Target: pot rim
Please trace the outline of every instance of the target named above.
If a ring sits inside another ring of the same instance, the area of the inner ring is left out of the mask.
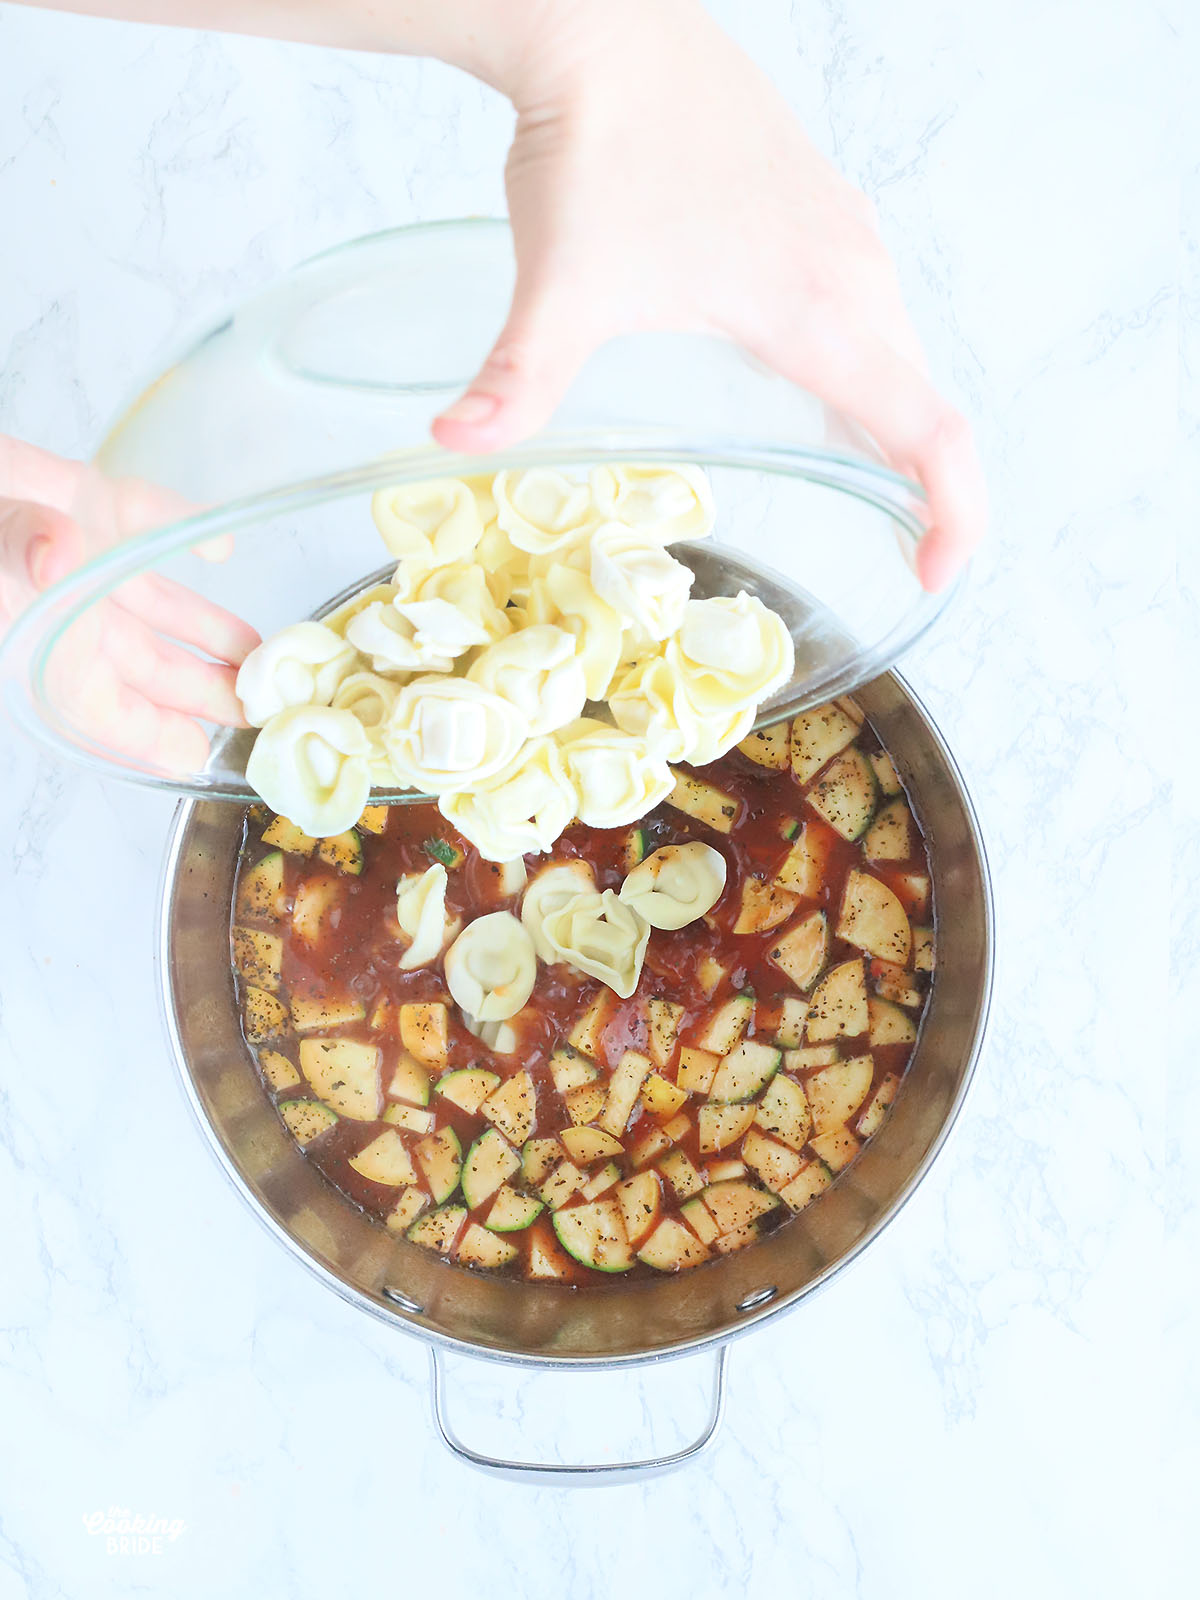
[[[260,1225],[314,1276],[342,1300],[428,1345],[456,1354],[533,1370],[610,1370],[648,1366],[717,1349],[764,1325],[824,1289],[878,1240],[900,1214],[946,1144],[962,1110],[983,1049],[991,1007],[995,959],[995,914],[991,873],[978,816],[956,760],[922,700],[899,672],[884,673],[895,680],[920,714],[955,783],[979,863],[983,906],[984,972],[970,1052],[953,1101],[935,1139],[876,1225],[853,1246],[802,1287],[783,1297],[776,1296],[744,1312],[736,1327],[689,1337],[655,1351],[563,1358],[495,1349],[420,1326],[359,1291],[313,1257],[260,1202],[226,1150],[204,1109],[188,1066],[171,999],[169,949],[171,895],[186,827],[192,812],[207,797],[181,798],[173,817],[159,884],[159,907],[154,955],[160,1015],[170,1043],[180,1088],[216,1162]]]

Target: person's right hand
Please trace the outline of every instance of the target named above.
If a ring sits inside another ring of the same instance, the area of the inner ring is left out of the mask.
[[[248,624],[173,580],[152,573],[128,580],[71,626],[51,658],[48,686],[57,711],[91,739],[118,754],[172,772],[192,771],[204,763],[210,742],[201,722],[246,726],[234,688],[237,667],[260,638]],[[90,468],[0,435],[0,628],[2,632],[38,593],[64,577],[114,539],[128,537],[182,514],[178,501],[138,483],[104,483]],[[87,533],[72,516],[86,479],[90,506],[102,513],[89,520]],[[199,547],[196,553],[221,560],[228,546]]]

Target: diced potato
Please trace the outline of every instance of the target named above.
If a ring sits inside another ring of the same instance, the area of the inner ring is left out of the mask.
[[[617,1138],[623,1134],[644,1080],[651,1069],[652,1063],[648,1057],[636,1051],[628,1050],[623,1055],[609,1082],[607,1100],[598,1124]]]
[[[247,987],[243,1005],[243,1023],[248,1042],[256,1043],[286,1035],[290,1031],[288,1010],[275,995],[256,987]]]
[[[678,1032],[684,1013],[684,1006],[654,997],[647,1001],[648,1043],[652,1059],[658,1067],[667,1067],[673,1059]]]
[[[810,1147],[814,1153],[833,1172],[838,1172],[850,1163],[861,1148],[860,1141],[848,1129],[841,1127],[815,1136],[810,1142]]]
[[[568,1044],[554,1050],[549,1062],[552,1078],[557,1092],[562,1095],[579,1086],[593,1082],[599,1073],[594,1063]]]
[[[258,1062],[265,1078],[270,1087],[277,1091],[292,1087],[302,1082],[302,1077],[296,1066],[282,1053],[269,1049],[261,1049],[258,1053]]]
[[[359,830],[375,835],[381,835],[385,832],[390,808],[385,805],[368,805],[363,811],[356,825]]]
[[[770,770],[785,771],[789,764],[789,724],[785,721],[750,733],[736,748],[756,764]]]
[[[571,1122],[576,1125],[584,1125],[594,1122],[603,1110],[607,1095],[607,1088],[604,1083],[596,1082],[581,1085],[568,1091],[563,1098]]]
[[[435,1128],[437,1119],[434,1113],[424,1108],[401,1104],[389,1104],[384,1109],[383,1120],[396,1127],[418,1134],[428,1134]]]
[[[700,1191],[704,1186],[704,1179],[684,1151],[675,1150],[663,1156],[658,1165],[660,1171],[670,1184],[678,1199],[686,1199]]]
[[[861,1138],[867,1139],[877,1132],[883,1121],[889,1107],[895,1098],[899,1083],[897,1074],[889,1073],[880,1082],[873,1096],[859,1116],[856,1123],[856,1131]]]
[[[348,997],[326,996],[293,996],[290,1005],[292,1023],[297,1032],[310,1032],[338,1027],[365,1019],[365,1007],[362,1002]]]
[[[403,1045],[418,1061],[430,1068],[442,1069],[447,1065],[449,1045],[447,1005],[443,1002],[418,1002],[403,1004],[400,1009],[400,1032]]]
[[[839,1060],[839,1052],[837,1044],[829,1044],[811,1045],[785,1051],[784,1066],[788,1072],[806,1072],[817,1067],[827,1066]]]
[[[419,1187],[411,1186],[402,1190],[395,1205],[385,1220],[389,1231],[404,1233],[421,1213],[430,1203],[430,1197]]]
[[[730,833],[742,810],[742,803],[735,797],[716,788],[691,772],[681,768],[672,768],[676,786],[667,797],[666,803],[721,833]]]
[[[655,1116],[669,1116],[680,1108],[688,1099],[688,1091],[669,1082],[656,1072],[652,1072],[645,1079],[641,1089],[640,1097],[643,1107],[648,1114]]]
[[[536,1119],[536,1089],[528,1072],[521,1070],[506,1080],[483,1101],[478,1110],[514,1145],[522,1146],[533,1133]]]
[[[596,1060],[602,1060],[602,1036],[615,1004],[615,997],[610,989],[603,986],[573,1027],[569,1036],[569,1043],[583,1055]]]
[[[677,1078],[678,1087],[694,1094],[708,1094],[722,1058],[713,1053],[685,1046],[681,1050]]]
[[[934,930],[927,926],[912,928],[912,960],[915,971],[931,972],[934,968]]]
[[[259,930],[234,927],[232,935],[234,963],[247,983],[273,993],[279,990],[282,960],[282,940],[279,936]]]
[[[308,835],[287,819],[281,816],[276,816],[263,831],[262,838],[263,842],[286,852],[307,856],[315,849],[317,841],[314,837]]]
[[[580,1166],[586,1166],[595,1161],[622,1155],[624,1151],[620,1141],[600,1128],[581,1126],[576,1126],[561,1131],[558,1136],[560,1141],[573,1161]]]

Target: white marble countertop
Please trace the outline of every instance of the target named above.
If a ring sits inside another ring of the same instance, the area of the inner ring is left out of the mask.
[[[156,1015],[151,938],[169,803],[62,767],[8,733],[3,796],[0,1206],[6,1222],[0,1310],[0,1597],[331,1595],[408,1584],[448,1600],[501,1589],[523,1596],[711,1595],[1128,1597],[1156,1584],[1162,1316],[1168,852],[1161,647],[1168,626],[1175,532],[1164,484],[1175,442],[1179,184],[1166,120],[1176,41],[1140,7],[1022,0],[984,8],[874,0],[726,0],[717,10],[780,81],[821,142],[876,198],[933,357],[977,420],[993,485],[995,528],[966,599],[906,670],[949,738],[976,798],[996,872],[999,955],[993,1026],[972,1096],[946,1151],[896,1224],[830,1291],[733,1348],[728,1423],[701,1465],[648,1486],[585,1492],[503,1486],[456,1464],[433,1439],[423,1348],[344,1305],[281,1253],[220,1177],[181,1099]],[[64,452],[82,452],[163,342],[298,259],[338,240],[403,220],[500,210],[507,107],[441,67],[94,23],[0,5],[0,427]],[[547,1419],[629,1416],[631,1443],[663,1442],[702,1407],[703,1362],[635,1378],[462,1376],[462,1388],[502,1413],[478,1438],[537,1448]],[[91,1517],[112,1511],[179,1524],[160,1554],[111,1554]],[[864,1382],[881,1341],[890,1363]]]

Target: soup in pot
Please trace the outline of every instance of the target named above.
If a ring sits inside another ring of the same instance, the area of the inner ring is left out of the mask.
[[[547,855],[488,862],[431,804],[368,808],[350,832],[319,841],[260,806],[247,812],[230,937],[245,1036],[286,1127],[329,1182],[381,1224],[460,1266],[570,1284],[687,1269],[749,1245],[816,1200],[883,1124],[915,1045],[935,960],[931,884],[923,837],[890,759],[853,701],[842,700],[755,734],[705,768],[676,767],[674,792],[632,828],[568,827]]]

